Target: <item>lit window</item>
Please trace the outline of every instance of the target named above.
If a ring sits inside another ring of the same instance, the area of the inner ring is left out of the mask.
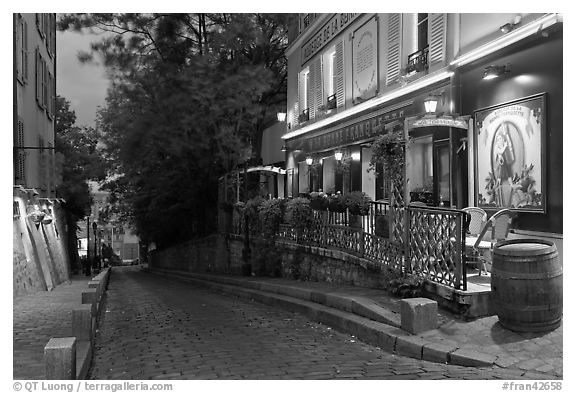
[[[324,53],[323,64],[324,85],[325,97],[325,103],[331,95],[332,97],[335,93],[335,64],[336,48],[337,47],[333,46]]]

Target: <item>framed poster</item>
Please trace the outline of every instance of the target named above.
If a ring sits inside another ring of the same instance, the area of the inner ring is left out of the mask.
[[[475,111],[474,118],[475,168],[475,189],[476,205],[487,210],[506,208],[544,213],[546,197],[545,183],[546,113],[546,97],[543,93],[537,95]]]
[[[353,71],[352,75],[353,91],[353,103],[359,103],[374,97],[378,92],[378,57],[377,50],[378,46],[377,39],[377,19],[375,16],[354,32],[352,46]]]

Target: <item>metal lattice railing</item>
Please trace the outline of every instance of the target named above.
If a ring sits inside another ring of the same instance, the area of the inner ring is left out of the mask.
[[[408,226],[410,230],[408,234],[408,256],[409,268],[413,271],[421,272],[430,280],[459,289],[466,289],[466,283],[463,265],[462,245],[463,237],[464,212],[454,209],[409,206],[406,211],[408,215]]]
[[[367,232],[361,227],[342,225],[349,219],[343,215],[338,216],[324,212],[314,212],[314,223],[310,228],[299,233],[288,224],[281,224],[278,233],[278,240],[293,242],[304,245],[340,250],[373,262],[375,266],[391,269],[397,272],[417,272],[425,276],[429,280],[458,289],[466,290],[466,282],[463,253],[463,231],[465,212],[455,209],[410,206],[404,207],[398,203],[395,211],[407,215],[407,228],[404,224],[404,218],[391,217],[397,231],[401,224],[402,232],[389,239]],[[237,235],[244,234],[244,221],[235,210],[233,217],[232,232]],[[336,220],[342,224],[333,224]],[[403,243],[404,238],[408,244]]]

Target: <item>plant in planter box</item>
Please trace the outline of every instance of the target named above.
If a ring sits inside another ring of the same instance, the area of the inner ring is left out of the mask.
[[[328,195],[323,192],[311,192],[310,195],[310,207],[314,210],[324,211],[328,208],[329,202],[329,200]]]
[[[370,162],[369,170],[376,172],[377,165],[383,165],[387,175],[392,181],[402,181],[404,174],[406,140],[401,126],[398,126],[393,130],[377,138],[372,145],[373,150]]]
[[[328,210],[332,212],[341,213],[347,212],[346,211],[346,205],[344,201],[343,196],[339,193],[335,194],[333,194],[328,197]]]
[[[350,214],[357,215],[368,215],[370,208],[370,197],[363,192],[359,191],[355,191],[346,194],[343,196],[344,204],[349,209]]]

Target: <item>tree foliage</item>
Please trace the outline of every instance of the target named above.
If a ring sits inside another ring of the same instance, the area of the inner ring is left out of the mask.
[[[65,199],[64,209],[69,230],[68,234],[69,242],[69,253],[73,264],[78,258],[76,243],[76,222],[86,216],[89,211],[92,200],[88,184],[88,180],[104,180],[106,172],[105,163],[97,150],[98,138],[96,130],[90,127],[80,127],[76,125],[76,114],[70,107],[70,102],[63,97],[57,95],[56,100],[55,146],[57,154],[62,158],[59,170],[62,175],[62,182],[57,188],[57,196]]]
[[[291,14],[64,14],[59,21],[59,29],[90,29],[108,32],[103,38],[92,44],[91,51],[80,55],[82,61],[96,60],[96,53],[107,68],[112,84],[104,107],[99,111],[97,122],[106,155],[114,167],[114,176],[107,186],[133,223],[143,241],[155,241],[160,248],[212,231],[215,223],[218,177],[250,159],[257,161],[263,128],[285,104],[287,28]]]

